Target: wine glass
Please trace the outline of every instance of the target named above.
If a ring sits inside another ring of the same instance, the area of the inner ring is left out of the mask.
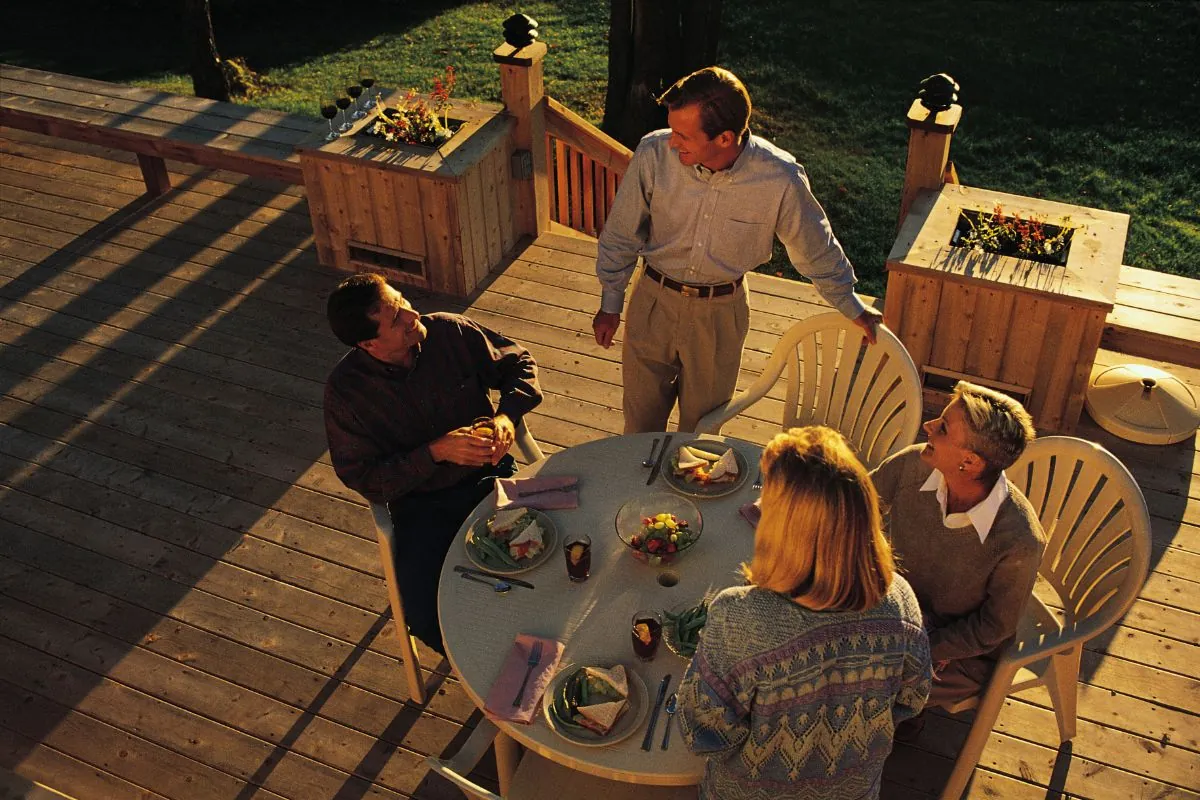
[[[356,121],[364,118],[366,114],[359,106],[358,99],[363,93],[363,88],[359,82],[347,78],[345,91],[353,101],[354,105],[354,109],[349,118]]]
[[[335,130],[333,121],[338,113],[338,108],[336,102],[336,96],[331,92],[321,92],[319,100],[319,105],[320,115],[329,122],[329,131],[324,140],[328,142],[339,138],[340,134]]]
[[[349,130],[352,126],[346,114],[346,109],[348,109],[352,102],[351,98],[345,94],[339,94],[335,101],[336,107],[340,109],[342,114],[342,124],[338,127],[338,131],[345,132]]]
[[[377,106],[377,102],[374,94],[372,88],[375,82],[374,71],[374,66],[367,64],[361,64],[358,70],[360,84],[366,92],[366,97],[362,107],[365,109],[370,109]]]

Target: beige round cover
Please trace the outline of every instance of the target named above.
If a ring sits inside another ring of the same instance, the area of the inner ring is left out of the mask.
[[[1200,408],[1195,393],[1179,379],[1165,371],[1137,364],[1127,364],[1111,367],[1094,367],[1085,402],[1088,412],[1102,428],[1125,439],[1146,444],[1170,444],[1192,437],[1200,424]]]

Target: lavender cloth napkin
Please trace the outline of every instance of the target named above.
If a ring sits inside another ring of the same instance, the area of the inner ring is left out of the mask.
[[[496,483],[497,498],[496,509],[523,507],[543,510],[574,509],[578,507],[578,478],[570,476],[557,476],[520,479],[498,479]]]
[[[497,678],[493,683],[485,702],[485,711],[490,718],[510,721],[523,724],[530,724],[537,712],[539,700],[555,674],[565,646],[560,641],[524,634],[518,634]],[[528,666],[528,661],[534,642],[540,638],[543,644],[543,652],[540,660],[533,670],[519,706],[512,706],[512,701],[520,687]]]
[[[749,502],[740,507],[739,512],[752,527],[756,527],[761,517],[761,497],[754,501]]]

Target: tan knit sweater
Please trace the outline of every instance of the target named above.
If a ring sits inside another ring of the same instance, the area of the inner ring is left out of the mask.
[[[974,526],[951,530],[944,525],[935,491],[919,491],[933,470],[919,459],[923,445],[914,445],[890,457],[871,473],[885,511],[885,523],[902,572],[918,597],[930,639],[931,657],[935,662],[996,654],[1014,635],[1025,602],[1030,596],[1045,545],[1045,536],[1032,506],[1020,491],[1009,483],[1009,497],[1003,501],[987,538],[982,543]]]

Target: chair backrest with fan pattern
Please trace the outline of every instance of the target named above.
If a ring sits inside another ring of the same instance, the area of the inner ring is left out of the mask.
[[[862,330],[838,313],[817,315],[792,327],[780,340],[760,381],[769,379],[767,389],[777,381],[785,366],[788,372],[786,400],[782,427],[822,424],[839,430],[858,450],[858,455],[870,469],[878,465],[883,459],[915,441],[921,420],[921,397],[920,380],[914,363],[898,338],[883,326],[878,327],[877,344],[868,347]]]
[[[1058,593],[1067,615],[1064,626],[1085,639],[1096,635],[1118,620],[1132,604],[1147,577],[1150,555],[1150,523],[1144,497],[1128,470],[1115,456],[1099,445],[1075,437],[1050,436],[1032,442],[1017,463],[1005,471],[1009,480],[1027,496],[1037,513],[1047,536],[1047,545],[1039,573]]]

